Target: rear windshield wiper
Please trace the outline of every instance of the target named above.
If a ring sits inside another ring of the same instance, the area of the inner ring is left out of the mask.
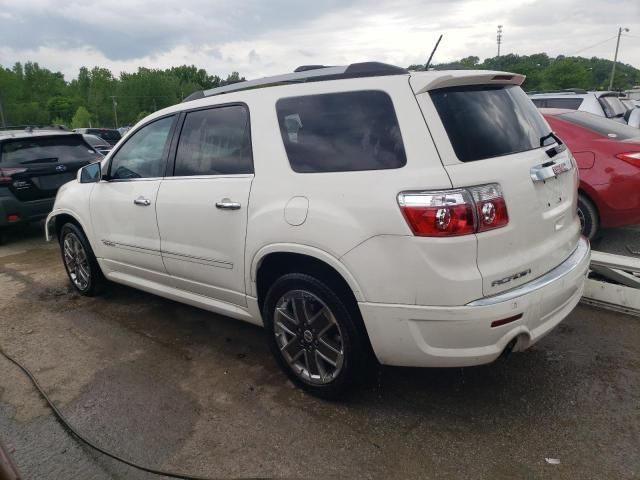
[[[36,159],[19,162],[21,165],[39,163],[54,163],[58,162],[58,157],[48,157],[46,158]]]
[[[540,146],[544,147],[552,144],[547,141],[551,139],[555,141],[556,145],[544,151],[551,158],[562,152],[566,150],[566,146],[556,134],[553,131],[546,135],[540,138]]]

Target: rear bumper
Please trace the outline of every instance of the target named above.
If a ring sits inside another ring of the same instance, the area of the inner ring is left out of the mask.
[[[12,194],[4,195],[0,192],[0,227],[4,227],[32,221],[36,221],[46,217],[48,213],[52,210],[55,199],[51,198],[26,202],[22,202],[16,199]],[[19,221],[8,221],[8,215],[18,215]]]
[[[476,365],[492,362],[501,354],[512,340],[517,339],[515,350],[525,350],[549,332],[565,318],[578,303],[582,294],[590,259],[590,249],[587,241],[582,237],[575,251],[560,265],[540,278],[512,290],[456,307],[435,307],[371,303],[363,302],[359,304],[372,346],[380,363],[388,365],[423,367],[456,367]],[[491,327],[492,322],[513,317],[521,314],[521,318],[501,326]]]

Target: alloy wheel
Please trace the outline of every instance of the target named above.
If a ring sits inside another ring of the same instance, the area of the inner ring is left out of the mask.
[[[311,384],[327,384],[336,378],[342,369],[344,361],[344,348],[342,332],[333,314],[329,308],[319,297],[312,293],[304,290],[293,290],[284,294],[276,304],[274,315],[274,332],[277,345],[282,355],[295,374],[304,381]]]
[[[89,261],[86,250],[77,236],[73,233],[69,233],[64,237],[63,248],[64,261],[70,278],[73,283],[79,290],[83,291],[87,289],[89,285],[91,277],[90,270]]]

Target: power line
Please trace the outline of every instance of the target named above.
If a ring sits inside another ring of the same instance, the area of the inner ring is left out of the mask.
[[[617,35],[614,36],[607,39],[579,50],[568,54],[566,55],[574,55],[578,53],[580,53],[584,51],[603,44],[607,42],[616,38],[617,38]]]

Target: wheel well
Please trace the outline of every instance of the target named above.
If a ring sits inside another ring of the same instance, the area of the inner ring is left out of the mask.
[[[82,227],[78,221],[72,216],[68,214],[60,214],[55,217],[55,233],[57,238],[59,239],[61,230],[63,226],[67,223],[72,223],[74,224],[83,231]]]
[[[600,212],[599,208],[597,204],[588,192],[581,188],[578,189],[578,194],[582,196],[592,205],[596,212],[598,216],[598,220],[600,217]]]
[[[376,358],[353,291],[342,275],[335,269],[323,261],[308,255],[286,252],[276,252],[269,254],[263,258],[258,268],[256,279],[259,309],[261,313],[268,290],[276,279],[287,273],[303,273],[313,276],[322,281],[344,300],[350,309],[357,323],[356,327],[361,331],[364,336],[367,351],[372,359]]]
[[[307,255],[287,252],[278,252],[269,254],[262,259],[258,269],[256,279],[259,306],[261,311],[263,306],[264,300],[270,287],[276,279],[285,274],[290,273],[303,273],[311,275],[323,281],[342,297],[357,308],[357,301],[352,290],[342,275],[331,266],[321,260]]]

